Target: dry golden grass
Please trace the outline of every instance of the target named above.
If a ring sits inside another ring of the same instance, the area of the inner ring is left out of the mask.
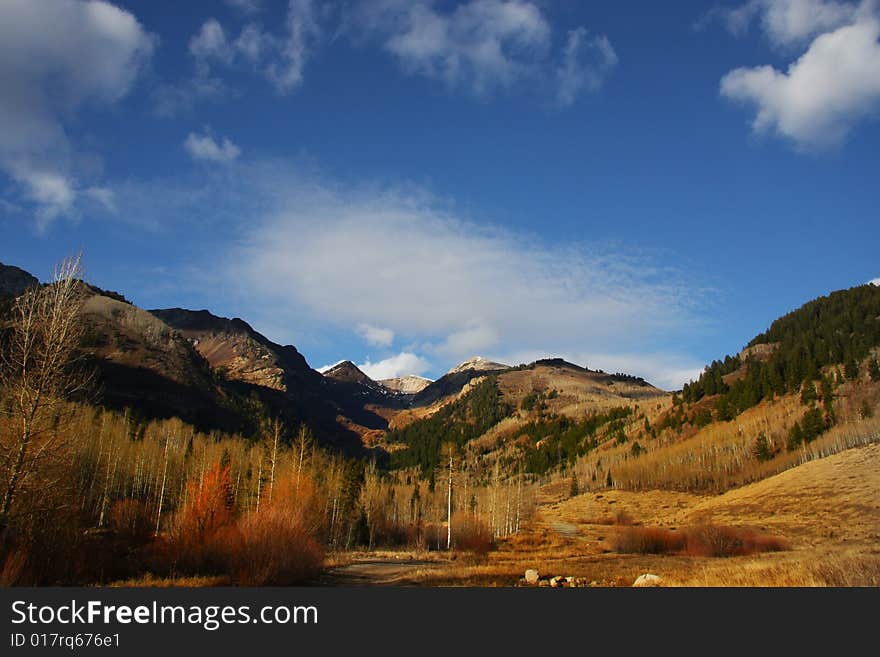
[[[643,572],[658,574],[668,586],[880,586],[880,444],[873,444],[809,462],[766,479],[720,495],[699,494],[661,490],[588,493],[562,501],[557,494],[544,495],[538,512],[524,531],[502,540],[481,564],[439,557],[437,563],[412,569],[396,583],[447,586],[514,586],[527,568],[536,568],[541,574],[583,577],[601,586],[629,586]],[[618,534],[638,526],[681,530],[709,521],[779,538],[790,544],[790,550],[724,558],[678,554],[618,554],[613,548]]]
[[[230,582],[229,578],[224,576],[192,576],[170,577],[158,577],[149,572],[139,577],[116,581],[106,585],[101,585],[116,588],[148,587],[155,588],[188,587],[205,587],[228,586]]]
[[[682,577],[668,578],[664,583],[669,586],[706,587],[873,587],[880,586],[880,554],[856,553],[852,555],[831,553],[814,555],[807,561],[800,555],[790,559],[783,559],[772,562],[756,561],[708,564]]]

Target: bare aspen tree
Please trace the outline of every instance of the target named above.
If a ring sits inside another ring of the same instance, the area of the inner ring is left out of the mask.
[[[158,536],[161,523],[161,518],[165,494],[165,489],[167,480],[168,460],[168,453],[170,441],[170,434],[166,433],[165,445],[163,452],[163,466],[162,481],[160,489],[154,536]]]
[[[269,503],[273,502],[275,476],[279,444],[280,438],[283,431],[283,424],[277,418],[273,421],[272,430],[272,441],[270,461]]]
[[[0,443],[0,465],[3,479],[0,484],[0,529],[7,524],[13,505],[23,486],[38,478],[45,461],[59,451],[56,420],[67,400],[87,386],[89,379],[84,373],[75,371],[77,347],[83,330],[79,315],[84,296],[81,281],[81,257],[64,259],[55,269],[52,284],[28,289],[14,302],[12,322],[6,334],[0,360],[0,387],[7,401],[7,408],[16,429],[13,434]]]
[[[311,450],[312,444],[312,440],[311,433],[307,426],[302,425],[298,433],[295,446],[298,453],[298,457],[295,482],[295,486],[297,493],[299,492],[300,480],[306,455]]]
[[[443,447],[443,454],[446,458],[448,464],[447,483],[447,550],[451,550],[452,542],[452,502],[453,480],[454,467],[455,445],[452,443],[445,443]]]

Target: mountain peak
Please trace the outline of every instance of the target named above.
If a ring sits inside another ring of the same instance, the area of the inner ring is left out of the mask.
[[[403,394],[416,394],[422,391],[434,381],[417,375],[410,374],[400,377],[385,379],[378,381],[384,387],[395,392]]]
[[[339,381],[361,383],[375,385],[375,382],[362,371],[350,360],[345,360],[338,363],[329,369],[323,372],[323,376]]]
[[[450,369],[447,374],[452,374],[462,372],[469,370],[481,371],[500,370],[509,369],[510,366],[492,361],[480,356],[476,356]]]

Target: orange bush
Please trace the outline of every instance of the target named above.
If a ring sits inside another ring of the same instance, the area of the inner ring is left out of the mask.
[[[186,573],[215,572],[220,566],[213,552],[214,539],[216,534],[231,523],[230,484],[228,467],[222,467],[218,463],[199,480],[195,479],[188,482],[186,503],[178,512],[174,520],[167,554],[172,560],[171,568]]]
[[[702,556],[723,557],[748,555],[760,552],[779,551],[789,549],[788,543],[781,538],[764,534],[759,534],[747,528],[728,527],[709,524],[704,524],[688,529],[686,535],[686,553],[695,556]]]
[[[245,586],[290,585],[304,582],[318,574],[323,564],[324,549],[315,538],[321,524],[321,510],[318,503],[317,489],[311,478],[303,474],[296,478],[280,479],[264,497],[259,509],[244,516],[235,523],[221,527],[213,534],[208,543],[209,559],[230,576],[235,584]]]
[[[782,538],[765,534],[759,534],[750,529],[715,525],[707,523],[678,532],[660,527],[644,527],[630,526],[619,532],[614,542],[615,551],[622,553],[662,554],[686,554],[690,556],[724,557],[741,556],[762,552],[777,551],[789,549],[788,543]]]
[[[457,550],[465,551],[483,555],[494,547],[494,537],[487,525],[475,515],[467,513],[459,512],[452,515],[452,531],[453,547]]]
[[[613,544],[616,551],[624,553],[662,554],[679,552],[684,549],[686,542],[685,537],[671,530],[659,527],[647,527],[627,526],[622,531],[618,532]]]
[[[211,552],[236,584],[244,586],[289,585],[303,583],[319,573],[323,564],[324,550],[307,532],[297,517],[283,508],[276,505],[245,516],[235,526],[226,528],[214,535]]]

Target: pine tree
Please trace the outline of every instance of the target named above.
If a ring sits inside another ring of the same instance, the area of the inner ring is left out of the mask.
[[[868,369],[870,377],[873,382],[877,382],[880,381],[880,363],[875,357],[869,361]]]
[[[771,449],[766,435],[762,432],[757,438],[753,447],[753,454],[761,462],[767,461],[773,458],[773,453]]]
[[[847,380],[853,381],[858,379],[859,375],[859,368],[858,364],[855,359],[851,359],[846,362],[845,367],[845,375]]]
[[[801,394],[801,403],[806,406],[812,406],[818,399],[815,386],[811,379],[804,382]]]
[[[795,423],[789,432],[787,447],[789,451],[792,451],[798,447],[803,441],[803,432],[799,423],[795,421]]]

